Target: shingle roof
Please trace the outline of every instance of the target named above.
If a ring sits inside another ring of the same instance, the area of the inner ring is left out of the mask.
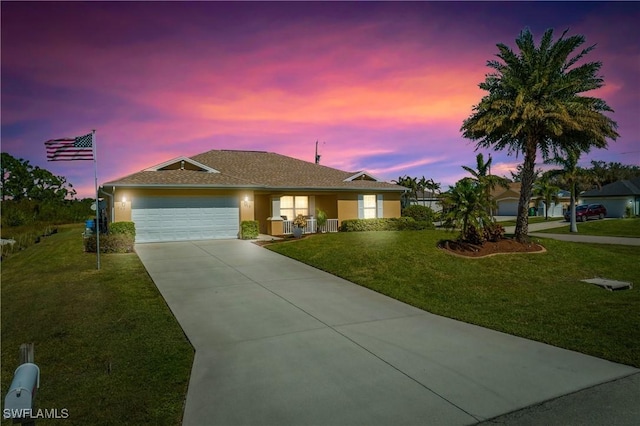
[[[207,166],[219,172],[215,173],[205,171],[173,169],[169,170],[162,168],[155,170],[147,169],[104,184],[110,186],[224,187],[237,187],[262,189],[330,189],[337,190],[360,189],[371,189],[389,191],[404,191],[402,187],[390,183],[368,180],[367,175],[347,181],[357,173],[343,171],[270,152],[252,151],[213,150],[190,157],[190,159]],[[170,161],[162,164],[168,165]]]
[[[600,197],[623,196],[630,196],[628,195],[640,196],[640,176],[627,180],[622,180],[606,185],[599,189],[595,189],[587,191],[581,194],[581,197]]]

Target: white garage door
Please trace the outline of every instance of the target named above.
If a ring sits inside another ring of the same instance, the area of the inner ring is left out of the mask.
[[[499,201],[498,204],[498,214],[496,215],[503,216],[517,216],[518,205],[518,201]]]
[[[140,197],[132,199],[132,220],[136,226],[136,243],[232,238],[237,238],[239,230],[239,209],[238,200],[232,197]]]

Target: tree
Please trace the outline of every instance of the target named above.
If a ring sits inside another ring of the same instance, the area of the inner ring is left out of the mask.
[[[62,201],[69,197],[74,197],[76,192],[71,183],[68,183],[65,177],[56,176],[47,170],[35,166],[33,169],[31,174],[32,178],[32,184],[27,191],[27,197],[30,199],[42,201]]]
[[[491,217],[493,216],[493,208],[495,203],[492,199],[491,194],[494,189],[499,185],[508,188],[508,182],[505,178],[490,174],[492,160],[491,156],[485,163],[482,152],[476,156],[476,170],[466,166],[461,167],[472,175],[471,179],[477,182],[483,194],[485,206]]]
[[[511,171],[509,172],[511,176],[510,178],[504,178],[509,180],[512,182],[521,182],[522,180],[523,165],[521,164],[520,164],[516,166],[516,172]],[[539,168],[534,171],[534,182],[539,179],[543,172],[542,169]]]
[[[477,240],[473,234],[485,226],[485,224],[490,223],[492,219],[487,212],[484,191],[477,181],[467,177],[460,180],[443,195],[444,223],[449,228],[461,228],[460,239],[464,241],[471,241],[475,242]]]
[[[558,195],[560,188],[554,184],[550,178],[550,174],[546,174],[542,176],[542,178],[538,179],[534,185],[533,194],[543,199],[545,203],[545,220],[548,220],[548,213],[549,207],[552,201],[557,203],[558,199]]]
[[[570,190],[570,232],[577,233],[576,215],[575,208],[578,183],[588,183],[591,181],[590,174],[578,166],[579,154],[577,151],[568,151],[565,156],[558,156],[547,160],[547,163],[559,165],[563,168],[559,170],[552,170],[547,172],[548,176],[561,178]]]
[[[524,29],[516,40],[519,53],[514,52],[504,44],[497,44],[499,60],[489,60],[486,65],[494,70],[478,86],[487,93],[473,109],[472,115],[464,121],[461,130],[465,138],[477,141],[476,148],[508,149],[508,153],[523,154],[522,182],[515,233],[515,239],[521,242],[528,240],[528,220],[527,209],[533,186],[537,152],[541,152],[544,159],[561,156],[571,151],[588,152],[592,147],[606,148],[608,139],[617,139],[617,123],[602,113],[614,111],[600,98],[579,95],[603,86],[604,82],[597,74],[602,66],[601,62],[589,62],[575,67],[577,62],[594,49],[595,45],[585,48],[574,56],[574,51],[586,41],[583,35],[577,35],[565,38],[567,30],[554,42],[552,29],[546,30],[537,48],[530,29]]]
[[[429,183],[427,179],[423,176],[418,180],[417,181],[417,191],[421,193],[422,193],[423,204],[421,205],[426,206],[425,197],[425,192]]]
[[[638,176],[640,176],[640,167],[633,165],[624,165],[618,162],[611,162],[607,163],[603,161],[598,161],[592,160],[591,167],[586,170],[593,176],[594,183],[599,187],[621,180],[628,180]]]
[[[441,185],[439,182],[435,182],[431,177],[425,184],[425,189],[430,191],[432,196],[430,197],[429,208],[433,208],[432,207],[433,196],[434,196],[440,192]]]
[[[17,159],[4,151],[1,155],[1,162],[2,174],[0,180],[2,194],[2,200],[8,200],[19,201],[25,199],[39,201],[62,201],[69,197],[73,197],[76,193],[71,184],[67,182],[66,178],[54,175],[50,172],[37,166],[32,166],[28,161],[21,159]]]
[[[408,176],[401,176],[396,180],[391,181],[397,184],[410,190],[402,194],[401,201],[401,206],[403,209],[410,205],[412,200],[417,202],[417,180]]]
[[[18,201],[26,197],[26,189],[32,184],[31,172],[33,168],[28,161],[21,159],[17,159],[7,153],[1,152],[1,175],[0,179],[2,200],[12,199]]]

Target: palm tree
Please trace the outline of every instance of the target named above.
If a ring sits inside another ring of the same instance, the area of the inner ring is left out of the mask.
[[[471,179],[477,182],[482,189],[485,204],[490,216],[493,217],[493,209],[495,202],[492,200],[491,195],[492,191],[499,185],[508,188],[508,180],[502,177],[490,174],[492,160],[491,156],[485,163],[482,152],[476,156],[476,170],[466,166],[461,167],[472,175]]]
[[[548,174],[544,174],[542,178],[536,181],[533,188],[533,194],[543,199],[545,203],[545,220],[548,220],[548,213],[549,207],[552,201],[557,203],[558,199],[558,195],[560,188],[553,183],[550,178],[551,176]]]
[[[425,198],[426,194],[425,192],[427,188],[428,184],[428,180],[423,176],[417,181],[417,190],[422,193],[423,205],[424,206],[426,206],[426,203]]]
[[[484,191],[477,181],[467,177],[460,180],[444,194],[443,201],[445,214],[444,219],[446,226],[452,229],[460,226],[460,239],[466,241],[472,241],[471,229],[480,229],[491,220],[487,213],[484,197]]]
[[[582,184],[589,183],[592,179],[589,173],[582,168],[578,167],[579,153],[575,151],[568,151],[564,157],[558,156],[548,160],[547,163],[559,165],[563,168],[559,170],[552,170],[547,172],[549,176],[562,178],[570,188],[570,232],[577,233],[576,214],[575,209],[577,190],[577,185]]]
[[[527,241],[528,223],[527,209],[533,186],[536,157],[539,150],[544,159],[563,155],[569,151],[588,152],[592,147],[606,148],[608,139],[617,139],[617,124],[602,112],[613,112],[604,100],[579,94],[603,87],[604,81],[597,74],[602,66],[601,62],[590,62],[574,67],[577,62],[594,49],[595,45],[585,48],[574,56],[574,50],[585,42],[584,36],[578,35],[565,38],[567,30],[554,42],[552,29],[546,30],[537,48],[530,29],[524,29],[516,40],[519,53],[514,53],[507,45],[497,43],[499,60],[489,60],[486,65],[494,70],[478,87],[488,92],[474,108],[473,114],[463,122],[461,129],[463,136],[477,142],[476,149],[482,148],[507,149],[509,153],[523,153],[522,182],[515,233],[516,241]]]
[[[441,185],[439,182],[435,182],[432,178],[426,182],[425,187],[425,188],[431,192],[429,207],[432,208],[432,203],[434,196],[440,192]]]
[[[411,204],[411,201],[417,201],[417,197],[418,185],[416,178],[412,178],[408,176],[401,176],[396,180],[391,180],[395,183],[408,189],[409,191],[403,193],[401,200],[401,206],[403,209],[407,207]]]

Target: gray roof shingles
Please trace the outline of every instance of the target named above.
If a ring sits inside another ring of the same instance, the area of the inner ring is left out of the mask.
[[[251,151],[213,150],[189,158],[221,172],[217,173],[189,170],[175,170],[141,171],[104,184],[108,186],[150,186],[185,187],[238,187],[262,189],[328,189],[337,190],[360,189],[370,189],[392,191],[404,191],[402,187],[390,183],[367,180],[344,181],[355,174],[270,152]]]
[[[581,194],[581,197],[600,197],[623,196],[627,196],[631,195],[636,196],[640,196],[640,176],[627,180],[622,180],[606,185],[599,189],[595,189],[587,191]]]

